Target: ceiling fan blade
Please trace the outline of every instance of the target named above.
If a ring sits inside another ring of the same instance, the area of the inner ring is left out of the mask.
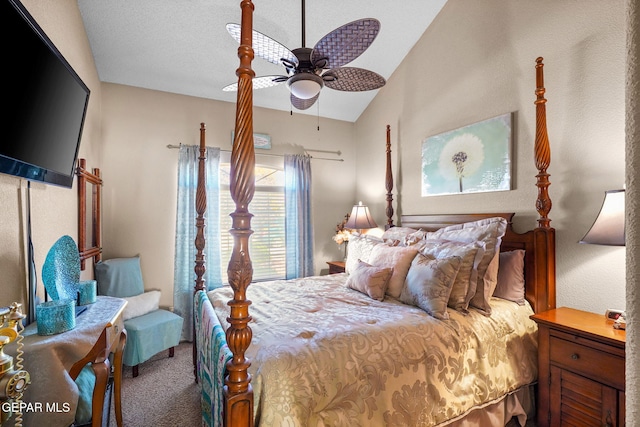
[[[253,29],[252,36],[252,45],[255,55],[277,65],[282,65],[282,60],[289,61],[297,66],[298,60],[294,54],[287,48],[283,45],[269,37]],[[225,26],[230,35],[240,44],[241,30],[240,24],[230,23]]]
[[[309,108],[313,105],[314,105],[317,100],[319,97],[320,93],[318,93],[315,97],[307,99],[302,99],[298,98],[292,94],[290,96],[291,103],[296,109],[301,110],[305,110]]]
[[[256,77],[252,79],[253,89],[259,89],[271,87],[278,85],[286,81],[288,78],[287,76],[277,75],[269,75],[267,76]],[[238,83],[236,82],[226,86],[221,90],[225,91],[238,91]]]
[[[362,54],[372,43],[378,34],[380,27],[380,23],[377,19],[371,18],[360,19],[337,28],[323,37],[314,47],[311,59],[312,64],[321,59],[328,59],[328,65],[324,68],[335,68],[343,66],[352,61]]]
[[[386,85],[386,80],[378,74],[369,70],[353,67],[342,67],[329,70],[324,73],[322,77],[326,86],[332,89],[352,92],[374,90]]]

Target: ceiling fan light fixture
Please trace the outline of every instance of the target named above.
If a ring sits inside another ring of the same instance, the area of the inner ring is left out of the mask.
[[[310,99],[318,95],[324,84],[322,77],[311,73],[300,73],[289,78],[286,84],[292,94],[299,99]]]

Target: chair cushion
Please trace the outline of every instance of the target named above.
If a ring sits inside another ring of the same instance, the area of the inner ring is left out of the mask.
[[[132,319],[124,321],[124,325],[127,332],[127,339],[123,356],[123,363],[128,366],[134,366],[147,360],[156,354],[179,344],[183,322],[183,318],[167,310],[160,309]]]
[[[139,295],[144,292],[144,285],[140,265],[140,259],[138,256],[129,258],[117,258],[99,262],[94,266],[95,275],[98,285],[98,294],[121,298]]]

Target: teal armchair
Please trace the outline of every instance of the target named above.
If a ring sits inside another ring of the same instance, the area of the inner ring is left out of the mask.
[[[172,312],[159,307],[160,291],[145,291],[142,276],[139,256],[130,258],[117,258],[99,262],[95,266],[95,275],[97,282],[98,294],[126,299],[128,303],[123,314],[125,328],[127,332],[127,340],[123,356],[123,364],[132,367],[132,377],[138,376],[139,365],[162,351],[169,350],[169,357],[173,356],[175,346],[179,344],[183,322],[183,318]]]

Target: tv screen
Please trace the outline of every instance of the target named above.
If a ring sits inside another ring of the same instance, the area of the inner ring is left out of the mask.
[[[0,145],[0,172],[32,180],[68,187],[72,187],[75,168],[90,91],[22,4],[16,0],[2,1],[0,17],[5,36],[2,48],[5,79],[4,99],[5,111],[2,129],[3,134]]]

